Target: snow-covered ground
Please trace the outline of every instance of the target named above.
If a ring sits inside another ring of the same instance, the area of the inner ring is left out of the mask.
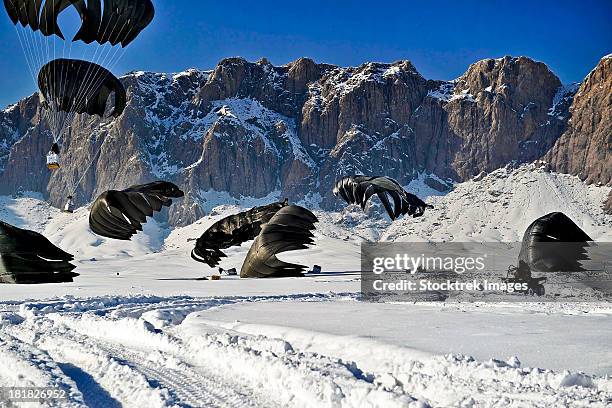
[[[516,241],[532,220],[551,211],[564,211],[597,241],[612,241],[612,217],[604,215],[600,207],[610,188],[583,185],[577,178],[546,173],[528,165],[513,171],[500,170],[480,180],[460,184],[443,196],[416,180],[409,188],[437,206],[420,219],[401,219],[393,223],[352,209],[337,213],[316,212],[320,220],[315,248],[282,256],[287,260],[322,265],[326,273],[299,278],[249,281],[225,276],[219,281],[197,279],[216,272],[188,257],[194,241],[211,223],[249,203],[232,203],[216,207],[211,214],[192,225],[172,231],[152,220],[132,242],[106,240],[88,231],[86,207],[71,215],[58,212],[34,194],[19,198],[0,197],[0,220],[41,232],[59,246],[75,255],[80,275],[71,284],[0,286],[0,386],[50,386],[65,389],[69,398],[60,406],[149,407],[172,406],[340,407],[447,406],[609,406],[612,402],[612,348],[612,304],[600,302],[582,303],[371,303],[359,301],[359,244],[363,239],[414,241],[425,240]],[[240,268],[250,243],[230,250],[222,266]]]

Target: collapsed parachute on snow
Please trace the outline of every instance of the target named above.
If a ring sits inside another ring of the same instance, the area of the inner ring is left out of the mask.
[[[121,115],[126,105],[126,91],[120,81],[111,72],[100,66],[86,61],[70,59],[56,59],[43,66],[38,74],[38,83],[45,108],[57,112],[77,113],[103,116],[106,108],[107,102],[111,94],[114,94],[115,106],[111,115],[115,117]]]
[[[519,261],[527,265],[531,271],[546,272],[563,272],[584,271],[580,262],[589,259],[587,248],[592,239],[568,217],[560,212],[553,212],[537,219],[528,227],[523,236],[519,257]]]
[[[312,212],[300,206],[290,205],[282,208],[266,223],[261,227],[261,231],[250,248],[240,272],[240,278],[259,278],[300,276],[306,270],[305,266],[289,263],[280,260],[275,256],[281,253],[294,250],[305,249],[314,242],[312,232],[315,228],[314,224],[319,221]]]
[[[164,181],[157,181],[148,184],[132,186],[122,191],[110,190],[103,193],[96,199],[90,212],[89,223],[91,230],[98,235],[119,240],[129,240],[133,235],[142,230],[142,223],[146,223],[146,216],[153,216],[154,211],[160,212],[163,206],[170,207],[172,203],[172,198],[179,198],[185,195],[175,184]]]
[[[215,223],[199,238],[197,239],[195,248],[191,251],[191,257],[196,261],[205,263],[212,267],[217,266],[222,258],[227,256],[220,250],[239,245],[245,242],[254,239],[260,234],[262,225],[267,223],[279,210],[288,205],[287,200],[258,207],[233,215],[226,217]]]
[[[77,273],[71,272],[77,267],[70,263],[74,259],[72,255],[55,246],[46,238],[37,232],[21,229],[0,221],[0,283],[32,284],[45,283],[72,282]]]
[[[414,217],[422,216],[427,208],[433,208],[433,206],[427,204],[414,195],[409,193],[402,188],[398,182],[388,177],[380,176],[368,177],[370,176],[349,176],[338,181],[335,185],[333,192],[336,196],[340,195],[348,204],[359,204],[363,210],[369,199],[375,194],[378,196],[390,217],[393,220],[402,215],[408,214]],[[393,201],[393,206],[389,200],[389,196]]]
[[[109,43],[114,46],[120,43],[124,48],[135,39],[154,19],[155,10],[151,0],[83,0],[45,0],[43,6],[43,0],[4,0],[4,6],[13,24],[20,24],[24,27],[29,26],[34,31],[39,31],[45,36],[56,35],[64,40],[64,36],[58,24],[58,18],[61,13],[72,5],[79,14],[82,25],[72,41],[80,40],[88,44],[95,41],[101,44]]]

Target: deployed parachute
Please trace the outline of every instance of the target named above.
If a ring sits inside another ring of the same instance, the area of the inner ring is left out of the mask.
[[[584,271],[580,262],[589,259],[587,248],[592,239],[568,217],[560,212],[553,212],[537,219],[526,230],[523,237],[519,258],[519,263],[524,263],[531,271],[548,272],[561,272]]]
[[[110,190],[101,194],[95,201],[90,212],[89,222],[92,232],[105,237],[122,240],[129,240],[133,235],[142,230],[142,223],[146,223],[146,216],[152,216],[154,211],[160,212],[163,206],[168,207],[172,204],[172,198],[179,198],[185,195],[175,184],[165,181],[158,181],[147,184],[132,186],[122,191]]]
[[[41,283],[70,282],[79,274],[71,272],[77,267],[70,263],[73,259],[72,255],[55,246],[42,235],[36,232],[22,229],[0,221],[0,283],[7,283],[30,284]]]
[[[300,206],[290,205],[282,208],[265,224],[261,227],[261,231],[250,248],[243,265],[240,274],[240,278],[259,278],[300,276],[306,270],[305,266],[280,261],[275,255],[288,251],[305,249],[314,242],[312,232],[315,228],[314,223],[318,222],[316,216],[308,210]]]
[[[58,24],[58,16],[71,5],[78,12],[81,20],[81,26],[73,41],[80,40],[88,44],[95,41],[101,44],[109,43],[113,45],[121,44],[124,48],[135,39],[153,20],[155,11],[151,0],[83,0],[43,0],[27,0],[4,0],[4,6],[13,24],[25,27],[29,26],[33,31],[39,31],[46,37],[55,35],[64,40],[64,36]]]
[[[38,75],[38,83],[44,107],[54,112],[77,113],[103,116],[106,108],[107,102],[112,93],[115,97],[115,105],[111,115],[115,117],[120,116],[126,105],[126,92],[120,81],[111,72],[100,66],[86,61],[62,58],[54,60],[43,66]],[[83,87],[83,83],[90,81],[90,86]]]
[[[64,133],[68,130],[76,115],[85,113],[103,116],[109,96],[114,93],[115,106],[111,116],[118,117],[126,106],[126,92],[117,78],[109,73],[123,55],[123,50],[153,21],[155,10],[151,0],[3,0],[7,14],[16,27],[16,32],[31,75],[38,83],[43,100],[44,112],[54,143],[59,145]],[[66,46],[64,34],[59,26],[59,17],[69,10],[77,11],[81,24],[72,41],[84,43]],[[54,170],[60,167],[59,154],[49,154],[48,159],[48,168]],[[91,162],[102,151],[102,143],[91,157]],[[73,47],[78,54],[78,59],[72,59]],[[70,194],[76,193],[76,184]],[[83,45],[92,43],[99,44],[94,46]],[[82,181],[84,174],[77,184]]]
[[[191,253],[191,257],[196,261],[205,263],[212,267],[217,266],[222,258],[227,256],[220,250],[239,245],[245,242],[256,238],[260,233],[262,225],[266,223],[282,208],[288,205],[287,199],[285,201],[274,203],[264,206],[256,207],[244,212],[229,216],[215,223],[196,241],[196,245]]]
[[[348,204],[359,204],[363,210],[369,199],[375,194],[378,196],[390,217],[393,220],[402,215],[408,214],[414,217],[422,216],[427,208],[433,208],[433,206],[427,204],[414,195],[409,193],[402,188],[398,182],[391,178],[382,176],[349,176],[338,181],[335,185],[333,192],[336,196],[340,195]],[[389,200],[389,195],[393,201],[393,206]]]

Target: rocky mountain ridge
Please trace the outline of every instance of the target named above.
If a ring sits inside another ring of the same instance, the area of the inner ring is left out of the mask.
[[[386,174],[406,185],[420,174],[430,174],[429,183],[439,189],[446,189],[446,181],[464,181],[504,166],[542,159],[548,162],[551,170],[578,175],[589,183],[610,184],[610,138],[611,58],[605,57],[581,85],[564,86],[545,64],[524,57],[483,60],[471,65],[465,74],[453,81],[426,80],[408,60],[390,64],[370,63],[345,69],[303,58],[279,68],[264,59],[254,63],[236,57],[223,60],[211,71],[190,70],[176,74],[133,72],[121,78],[128,92],[128,105],[121,118],[101,119],[84,115],[76,118],[62,141],[62,168],[51,174],[45,167],[44,156],[52,140],[36,94],[0,112],[0,195],[32,190],[44,193],[55,206],[74,190],[78,204],[86,203],[105,190],[161,178],[177,182],[187,193],[185,198],[167,214],[172,225],[186,225],[203,216],[208,194],[225,191],[234,197],[286,196],[293,200],[307,199],[327,209],[341,204],[330,195],[334,180],[351,173]]]

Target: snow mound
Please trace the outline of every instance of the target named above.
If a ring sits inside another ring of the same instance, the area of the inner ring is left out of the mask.
[[[604,213],[601,207],[610,191],[610,187],[589,186],[580,181],[577,177],[562,174],[550,173],[534,165],[525,165],[515,169],[504,168],[497,170],[486,176],[455,185],[453,190],[446,195],[425,197],[435,208],[427,211],[424,216],[416,219],[403,218],[390,225],[381,236],[381,240],[392,241],[458,241],[515,242],[520,241],[527,226],[536,219],[550,212],[559,211],[566,214],[594,239],[600,241],[612,241],[612,217]]]
[[[15,198],[0,196],[0,219],[18,227],[35,231],[41,233],[57,246],[74,255],[77,260],[95,261],[107,258],[136,257],[159,251],[163,246],[164,239],[168,232],[152,218],[148,219],[147,223],[143,225],[143,231],[138,233],[131,241],[121,241],[110,239],[96,235],[89,229],[89,207],[80,208],[71,214],[65,213],[51,206],[43,200],[41,195],[37,193],[26,193],[23,197]]]

